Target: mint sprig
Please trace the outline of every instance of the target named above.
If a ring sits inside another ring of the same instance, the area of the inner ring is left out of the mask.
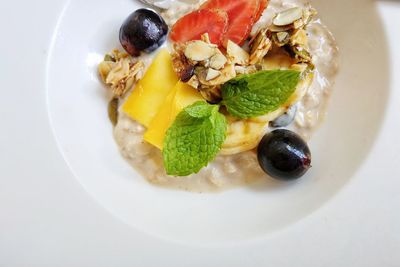
[[[186,107],[183,111],[179,113],[172,126],[168,130],[164,142],[163,156],[165,169],[168,175],[179,176],[186,176],[198,172],[215,158],[225,140],[225,136],[227,125],[225,118],[219,111],[219,105],[211,105],[203,101],[199,101],[190,106]]]
[[[186,176],[198,172],[210,162],[214,159],[224,143],[226,137],[227,123],[224,115],[219,112],[220,105],[212,105],[203,101],[199,101],[181,111],[170,128],[168,130],[164,139],[163,159],[165,168],[168,175],[179,176]],[[226,106],[228,112],[232,115],[239,118],[251,118],[264,115],[277,109],[286,103],[295,91],[300,78],[300,72],[292,70],[274,70],[272,71],[261,71],[253,74],[243,75],[231,80],[223,85],[221,89],[223,101],[220,103]]]
[[[299,81],[300,77],[300,72],[292,70],[273,70],[271,71],[261,71],[253,74],[243,75],[229,81],[222,86],[221,90],[223,99],[222,104],[225,105],[229,113],[234,116],[242,119],[258,117],[274,111],[283,105],[294,92]]]

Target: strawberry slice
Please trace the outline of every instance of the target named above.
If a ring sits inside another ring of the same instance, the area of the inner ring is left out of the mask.
[[[260,0],[209,0],[200,7],[206,9],[213,9],[215,8],[224,10],[228,13],[229,23],[228,28],[223,38],[223,44],[226,45],[226,41],[230,40],[240,45],[246,40],[254,24],[256,15],[258,13],[260,4]]]
[[[269,0],[260,0],[260,4],[259,9],[255,18],[254,22],[257,22],[260,18],[262,15],[264,11],[267,7],[269,3]]]
[[[203,33],[208,33],[211,42],[214,44],[221,45],[222,38],[227,29],[228,25],[228,16],[226,12],[222,10],[218,9],[201,9],[188,14],[178,20],[173,26],[171,30],[170,37],[172,41],[177,42],[184,42],[192,40],[200,40]]]

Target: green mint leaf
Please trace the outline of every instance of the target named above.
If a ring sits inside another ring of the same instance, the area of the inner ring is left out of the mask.
[[[199,101],[190,106],[185,109],[186,113],[187,113],[192,117],[197,118],[201,118],[210,117],[212,113],[216,111],[218,112],[218,108],[220,108],[216,105],[210,105],[203,101]]]
[[[166,171],[168,175],[179,176],[186,176],[198,172],[215,158],[225,140],[225,136],[227,125],[224,115],[218,112],[219,106],[215,105],[211,105],[203,101],[199,101],[181,111],[172,125],[167,131],[164,141],[163,158]]]
[[[295,91],[300,78],[300,72],[292,70],[275,70],[271,71],[261,71],[253,74],[243,75],[231,80],[223,85],[221,90],[222,92],[223,103],[226,107],[229,113],[234,116],[240,118],[251,118],[264,115],[273,111],[274,111],[284,104]]]

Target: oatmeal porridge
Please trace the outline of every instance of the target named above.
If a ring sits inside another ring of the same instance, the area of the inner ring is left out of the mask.
[[[226,138],[211,161],[197,172],[186,175],[167,175],[165,164],[165,155],[161,149],[162,143],[147,141],[151,125],[163,123],[170,118],[164,117],[156,123],[135,120],[123,105],[128,105],[131,89],[137,83],[145,87],[145,71],[151,72],[153,66],[149,66],[149,59],[140,60],[139,55],[135,61],[130,61],[129,56],[123,55],[116,51],[112,55],[112,61],[106,62],[99,68],[101,77],[119,99],[118,114],[116,106],[111,113],[115,123],[114,136],[122,155],[142,176],[155,185],[197,192],[219,191],[255,182],[268,176],[259,165],[260,159],[257,154],[257,146],[263,136],[277,128],[286,128],[296,133],[305,140],[309,140],[320,123],[324,120],[325,110],[338,68],[338,49],[332,35],[319,18],[315,17],[314,11],[306,2],[299,0],[271,0],[256,23],[251,25],[251,33],[240,46],[229,40],[223,42],[223,48],[215,42],[215,36],[211,34],[202,34],[200,41],[187,41],[182,45],[176,41],[168,43],[166,49],[172,56],[174,69],[178,75],[178,79],[170,82],[174,85],[179,79],[197,89],[201,94],[195,97],[204,97],[210,104],[227,103],[224,107],[219,108],[221,114],[226,117],[227,127]],[[224,94],[217,90],[227,88],[224,84],[241,77],[252,77],[258,73],[266,72],[274,70],[299,70],[302,76],[292,96],[282,105],[265,115],[249,117],[235,114]],[[161,15],[169,27],[173,27],[188,13],[195,12],[205,1],[192,4],[183,4],[175,1]],[[304,37],[299,40],[307,39],[306,51],[288,46],[287,40],[297,34],[301,34],[304,29]],[[288,24],[297,22],[290,21],[291,17],[295,17],[298,10],[303,10],[301,14],[309,13],[310,18],[303,18],[304,24],[299,26],[294,32],[285,28]],[[130,55],[137,53],[131,46],[127,47],[121,42]],[[188,78],[186,65],[187,61],[193,67]],[[171,94],[165,92],[165,99],[160,102],[167,102]],[[172,38],[176,38],[177,31],[173,28]],[[147,103],[145,109],[150,109],[153,103]],[[194,54],[199,48],[203,54]],[[218,22],[223,21],[224,17],[220,16]],[[209,56],[203,55],[213,50]]]

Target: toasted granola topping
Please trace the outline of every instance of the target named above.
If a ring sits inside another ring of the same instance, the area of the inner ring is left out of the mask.
[[[193,62],[198,62],[210,59],[212,56],[216,54],[216,49],[218,48],[214,45],[201,41],[197,40],[199,41],[192,41],[187,44],[185,50],[184,49],[184,54],[187,58]]]
[[[221,68],[220,74],[215,78],[211,80],[207,80],[208,69],[203,67],[198,67],[195,72],[199,79],[200,83],[201,84],[207,87],[208,86],[214,86],[221,85],[232,79],[236,77],[236,74],[235,69],[233,64],[227,64],[222,70]]]
[[[221,53],[218,53],[216,54],[210,58],[209,65],[210,67],[214,69],[219,70],[223,68],[227,62],[227,58]]]
[[[258,33],[255,37],[251,42],[251,46],[250,63],[252,65],[259,63],[265,57],[272,47],[272,43],[268,36],[269,32],[268,29],[264,28],[265,29],[260,29]]]
[[[292,24],[296,21],[302,18],[303,14],[303,9],[299,7],[294,7],[281,12],[277,14],[276,15],[273,20],[273,24],[276,26],[284,26]]]
[[[199,80],[196,75],[193,75],[189,81],[188,80],[187,84],[196,89],[198,89],[200,84]]]
[[[206,80],[209,81],[214,79],[221,75],[221,72],[213,69],[212,68],[208,68],[210,69],[207,69]]]
[[[194,74],[187,71],[190,70],[194,69],[194,64],[190,63],[189,61],[184,54],[184,51],[186,46],[183,44],[174,44],[174,49],[172,55],[172,61],[173,67],[178,76],[181,80],[185,82],[192,77],[187,75],[189,74],[193,74],[192,75]]]
[[[279,32],[275,35],[277,36],[277,40],[281,43],[285,41],[287,38],[288,36],[289,38],[289,33],[287,32]]]
[[[115,97],[122,97],[125,93],[131,89],[135,82],[142,78],[144,67],[144,63],[141,61],[134,62],[131,57],[127,54],[119,52],[118,50],[114,50],[112,53],[105,56],[105,60],[99,64],[98,69],[100,76],[102,80],[106,85],[110,87]]]
[[[249,55],[245,50],[235,43],[229,40],[227,44],[227,55],[231,62],[235,64],[242,65],[248,65],[249,63]]]
[[[221,85],[241,74],[250,74],[263,69],[264,59],[271,50],[275,51],[280,50],[285,58],[291,57],[291,64],[302,63],[310,65],[312,70],[312,58],[308,50],[307,34],[305,28],[315,14],[315,10],[310,7],[302,8],[296,8],[289,9],[278,14],[274,17],[272,25],[260,29],[249,42],[248,51],[233,42],[228,40],[225,50],[220,50],[217,45],[212,44],[207,33],[203,34],[200,40],[191,41],[175,44],[172,56],[174,68],[181,80],[199,91],[207,101],[214,103],[220,100],[220,89]]]

